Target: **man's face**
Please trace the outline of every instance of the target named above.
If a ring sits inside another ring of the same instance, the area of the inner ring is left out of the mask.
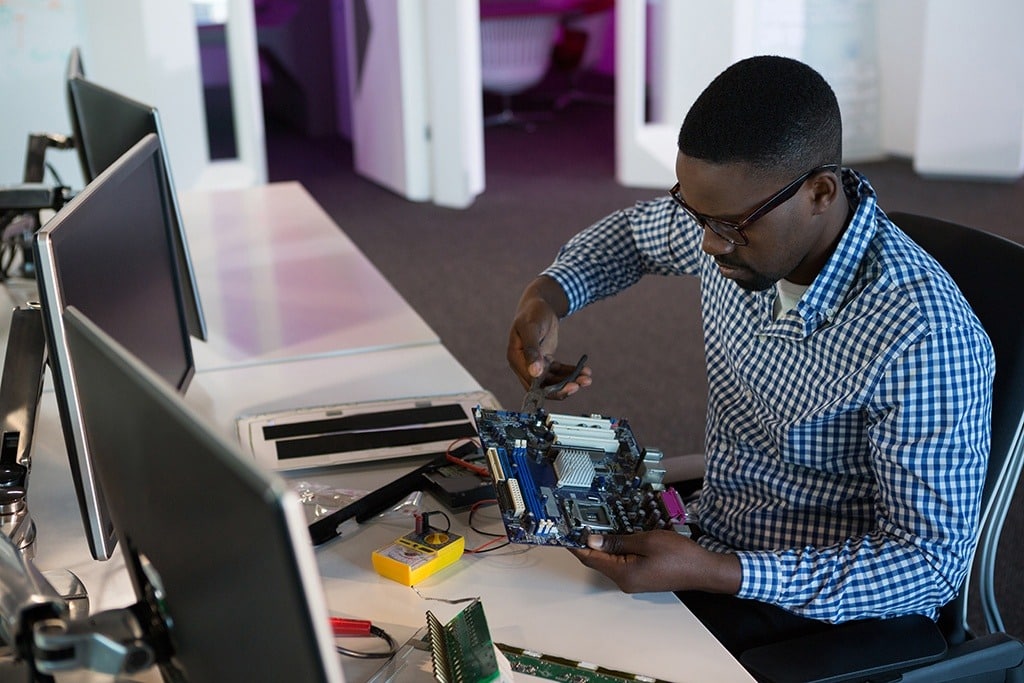
[[[749,243],[741,246],[732,243],[705,226],[701,249],[714,258],[723,276],[734,280],[739,286],[752,291],[760,291],[771,287],[782,278],[801,284],[810,284],[821,265],[816,258],[827,245],[821,246],[822,230],[815,219],[815,197],[812,178],[800,184],[794,195],[742,229],[742,237]],[[747,164],[715,164],[686,156],[681,153],[677,155],[676,170],[680,195],[686,204],[701,215],[739,224],[794,179],[787,177],[768,177],[757,173]]]

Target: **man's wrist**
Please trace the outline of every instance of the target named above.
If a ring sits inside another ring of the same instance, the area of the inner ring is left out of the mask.
[[[709,566],[702,583],[706,584],[697,588],[707,592],[735,595],[740,591],[743,575],[741,562],[735,554],[705,550],[709,558]]]
[[[548,275],[541,275],[533,280],[524,292],[519,304],[521,310],[531,299],[543,301],[555,314],[559,318],[563,318],[568,314],[569,302],[567,295],[559,283]]]

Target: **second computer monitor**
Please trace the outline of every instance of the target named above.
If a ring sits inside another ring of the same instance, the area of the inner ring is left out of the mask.
[[[69,57],[66,72],[67,102],[78,155],[85,181],[89,183],[146,135],[155,134],[164,146],[165,138],[158,110],[154,107],[131,98],[87,79],[79,49],[74,47]],[[167,185],[171,209],[171,238],[175,247],[183,290],[185,295],[186,314],[190,332],[196,339],[205,340],[207,336],[204,314],[199,296],[166,148],[161,149],[164,165],[164,181]]]
[[[76,306],[161,376],[168,385],[183,393],[195,371],[173,245],[169,238],[170,200],[163,176],[161,146],[151,133],[103,172],[36,233],[35,258],[49,360],[69,459],[91,552],[98,559],[109,559],[116,540],[103,493],[95,475],[87,431],[83,424],[72,365],[68,353],[62,313],[67,306]]]

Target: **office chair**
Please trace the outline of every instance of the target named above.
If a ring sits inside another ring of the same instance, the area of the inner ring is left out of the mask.
[[[503,125],[519,126],[527,130],[534,128],[530,120],[538,115],[517,114],[512,108],[512,97],[525,92],[540,83],[546,74],[551,61],[552,48],[559,28],[559,14],[533,7],[532,3],[514,2],[496,2],[484,0],[480,5],[481,77],[482,90],[500,95],[502,111],[484,118],[484,126]]]
[[[613,21],[614,0],[582,0],[562,17],[561,36],[553,51],[553,62],[556,69],[565,73],[568,79],[568,88],[555,99],[553,106],[555,110],[562,110],[574,103],[582,103],[614,106],[614,97],[613,93],[590,91],[581,87],[581,82],[588,73],[592,72],[605,51],[605,43]]]
[[[919,615],[841,625],[825,633],[753,649],[740,656],[741,663],[762,680],[778,683],[789,681],[918,681],[930,683],[952,681],[1024,683],[1024,644],[1005,633],[994,594],[994,563],[1001,532],[1024,462],[1024,318],[1008,309],[1007,302],[1024,290],[1024,246],[986,232],[932,218],[904,213],[891,213],[889,218],[929,253],[951,274],[989,335],[994,348],[996,364],[993,392],[991,452],[983,493],[979,543],[971,568],[956,598],[942,608],[938,623]],[[974,636],[966,622],[971,577],[976,575],[987,634]]]

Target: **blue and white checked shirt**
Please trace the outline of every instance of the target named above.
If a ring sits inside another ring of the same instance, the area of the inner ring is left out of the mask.
[[[699,276],[709,387],[706,439],[706,478],[697,511],[707,549],[737,554],[743,570],[739,596],[771,603],[803,616],[832,622],[915,613],[936,617],[938,607],[952,598],[964,577],[976,543],[980,499],[989,448],[993,354],[987,335],[949,276],[877,208],[874,191],[863,176],[845,168],[844,189],[855,212],[833,255],[791,312],[773,319],[774,290],[747,292],[722,275],[700,247],[703,231],[667,197],[641,203],[599,221],[566,244],[546,273],[560,283],[570,300],[570,312],[624,289],[646,274]]]

